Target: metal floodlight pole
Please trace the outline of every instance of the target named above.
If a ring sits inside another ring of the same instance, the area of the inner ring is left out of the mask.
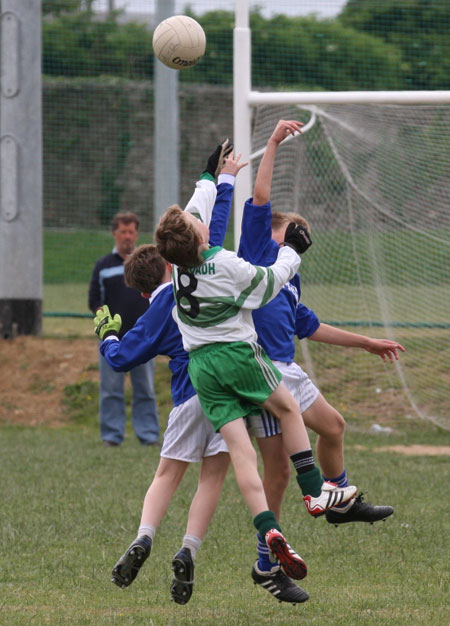
[[[0,338],[8,338],[20,334],[40,334],[42,323],[42,150],[41,87],[41,0],[30,2],[19,2],[15,0],[2,0],[0,4],[0,70],[1,80],[0,103]]]
[[[156,226],[161,216],[170,205],[179,202],[179,114],[178,91],[178,71],[167,67],[155,57],[154,64],[154,156],[153,160],[154,172],[154,198],[153,205],[154,225]],[[175,13],[175,0],[158,0],[157,5],[155,26]]]

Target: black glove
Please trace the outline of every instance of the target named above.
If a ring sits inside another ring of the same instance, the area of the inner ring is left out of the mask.
[[[287,227],[284,241],[284,245],[292,248],[299,254],[303,253],[312,245],[312,241],[309,232],[301,225],[294,222],[290,222]]]
[[[229,142],[228,138],[221,143],[223,144],[219,144],[215,150],[208,159],[206,167],[204,171],[208,173],[216,179],[220,172],[223,167],[225,159],[233,150],[233,144]]]

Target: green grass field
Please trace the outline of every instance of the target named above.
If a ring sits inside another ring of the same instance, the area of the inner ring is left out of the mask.
[[[392,452],[379,452],[379,446],[398,444],[449,445],[448,435],[428,425],[412,433],[404,431],[388,437],[349,432],[346,439],[347,467],[351,479],[365,492],[369,501],[395,505],[395,516],[374,526],[357,524],[335,528],[322,519],[314,520],[307,515],[293,479],[286,497],[282,522],[286,535],[308,564],[310,574],[301,582],[310,595],[309,602],[295,607],[277,602],[266,591],[253,585],[249,574],[255,557],[255,530],[230,470],[218,511],[197,558],[194,595],[186,607],[170,603],[171,559],[183,536],[188,506],[195,489],[198,467],[191,467],[158,531],[152,553],[134,584],[122,591],[109,581],[113,564],[135,536],[144,495],[158,462],[158,449],[141,448],[130,433],[121,449],[104,449],[99,442],[94,418],[60,429],[9,427],[0,428],[0,452],[2,460],[2,486],[0,570],[0,623],[10,626],[35,624],[62,625],[211,625],[237,626],[261,624],[286,626],[295,623],[342,625],[449,625],[448,563],[449,515],[446,485],[448,474],[448,456],[406,456]]]

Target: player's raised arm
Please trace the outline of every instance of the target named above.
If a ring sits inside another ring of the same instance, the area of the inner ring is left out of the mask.
[[[246,166],[248,162],[240,163],[241,154],[234,155],[232,151],[225,159],[223,167],[218,178],[217,191],[217,195],[212,214],[210,225],[210,232],[209,243],[211,247],[219,246],[223,246],[230,216],[232,203],[235,179],[240,170]]]
[[[296,132],[301,133],[302,123],[294,120],[280,120],[274,130],[267,143],[266,149],[262,157],[256,176],[253,194],[253,204],[260,206],[267,204],[270,200],[274,163],[277,150],[282,141],[289,135],[294,135]]]
[[[185,208],[186,211],[191,213],[209,227],[212,212],[216,198],[216,179],[224,165],[226,157],[233,151],[233,144],[227,139],[219,144],[209,158],[200,179],[196,184],[196,188]]]

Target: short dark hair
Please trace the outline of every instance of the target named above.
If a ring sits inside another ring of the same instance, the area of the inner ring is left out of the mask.
[[[186,213],[177,205],[172,205],[161,218],[155,234],[155,239],[158,251],[167,261],[184,268],[201,265],[203,260],[199,253],[200,239],[198,234],[191,223],[186,220]]]
[[[118,228],[121,223],[127,225],[133,223],[136,225],[136,230],[140,229],[139,228],[139,218],[135,213],[131,212],[119,212],[114,215],[112,220],[111,227],[113,233]]]
[[[163,278],[167,263],[157,250],[155,245],[149,244],[144,244],[135,249],[127,258],[124,263],[124,278],[126,286],[137,289],[140,293],[152,293],[161,283]]]

